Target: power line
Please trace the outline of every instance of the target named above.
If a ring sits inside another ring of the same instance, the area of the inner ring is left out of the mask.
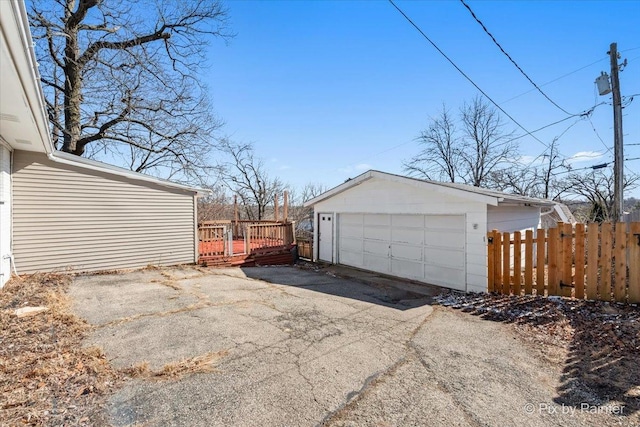
[[[602,58],[568,73],[556,78],[549,81],[539,86],[541,87],[548,85],[569,76],[607,59],[608,58]],[[502,102],[504,103],[509,102],[520,97],[529,93],[537,89],[534,88],[513,97]]]
[[[490,37],[493,42],[500,50],[520,72],[538,91],[542,95],[552,104],[566,114],[575,116],[580,115],[570,113],[555,102],[544,92],[515,61],[504,49],[480,19],[476,15],[469,5],[463,0],[459,0],[471,14],[475,20],[482,28],[486,34]]]
[[[412,21],[394,2],[393,0],[388,0],[401,15],[444,57],[444,58],[484,96],[497,108],[515,124],[525,132],[525,133],[533,138],[547,148],[550,146],[538,138],[529,131],[501,107],[483,90],[457,65],[421,30],[419,26]]]
[[[611,162],[608,162],[600,164],[590,166],[581,168],[558,172],[553,174],[551,174],[551,176],[555,176],[563,174],[571,173],[579,171],[591,169],[592,170],[602,169],[607,167],[613,164],[612,160]]]

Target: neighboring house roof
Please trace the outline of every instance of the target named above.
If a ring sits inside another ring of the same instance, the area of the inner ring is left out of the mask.
[[[345,191],[368,180],[374,178],[402,183],[410,185],[416,185],[420,187],[482,202],[495,206],[502,205],[523,205],[541,207],[554,207],[556,203],[550,200],[540,199],[500,192],[462,184],[441,182],[408,177],[374,170],[370,170],[331,189],[315,198],[308,201],[303,205],[307,206],[311,206]]]
[[[152,182],[163,186],[191,191],[200,195],[211,194],[210,190],[184,185],[99,162],[55,150],[51,137],[45,107],[44,95],[40,83],[40,78],[26,11],[23,0],[0,1],[0,94],[0,143],[4,142],[12,149],[44,153],[53,161],[113,174],[140,181]]]

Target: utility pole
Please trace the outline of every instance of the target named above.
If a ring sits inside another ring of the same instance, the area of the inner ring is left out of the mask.
[[[614,211],[613,218],[617,221],[622,221],[623,217],[623,206],[624,202],[623,187],[623,163],[624,159],[623,152],[622,110],[619,80],[619,67],[618,60],[617,43],[611,43],[609,52],[611,65],[611,79],[613,102],[614,134]]]

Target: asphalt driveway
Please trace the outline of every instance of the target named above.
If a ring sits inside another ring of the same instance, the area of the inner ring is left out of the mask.
[[[545,413],[540,405],[553,401],[560,373],[515,338],[507,326],[431,305],[431,297],[438,289],[413,285],[351,273],[351,279],[336,276],[335,272],[305,270],[293,267],[261,267],[241,269],[208,270],[195,268],[151,269],[129,273],[77,277],[71,289],[75,312],[96,326],[84,345],[101,347],[113,365],[120,368],[145,365],[155,373],[175,364],[202,359],[204,354],[213,368],[174,378],[131,379],[109,400],[104,417],[112,425],[178,426],[251,425],[270,426],[351,425],[391,426],[402,425],[468,426],[489,425],[501,426],[598,425],[590,414]],[[536,405],[532,412],[528,404]]]

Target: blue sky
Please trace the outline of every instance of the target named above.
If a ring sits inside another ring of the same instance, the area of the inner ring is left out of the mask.
[[[227,122],[223,131],[237,141],[251,142],[273,174],[296,187],[314,181],[331,187],[370,168],[402,174],[402,163],[420,150],[415,139],[445,102],[453,111],[479,93],[387,1],[227,1],[233,31],[238,35],[227,44],[215,40],[210,47],[209,67],[204,77],[209,88],[217,114]],[[640,93],[640,1],[529,2],[517,1],[467,1],[471,8],[526,73],[558,104],[570,113],[580,113],[602,101],[611,102],[611,96],[597,97],[594,81],[601,71],[609,71],[608,46],[614,41],[629,63],[620,76],[623,97]],[[459,1],[397,1],[397,5],[463,70],[506,111],[530,131],[568,117],[539,94],[498,49]],[[573,158],[574,169],[612,160],[613,133],[612,105],[597,106],[590,120],[571,119],[534,134],[546,144],[573,124],[560,140],[560,153]],[[640,95],[624,111],[625,144],[640,144]],[[526,161],[540,154],[546,147],[531,137],[520,138],[520,153]],[[640,158],[640,145],[625,146],[625,158]],[[626,162],[627,171],[640,172],[640,160]],[[521,133],[514,123],[511,128]],[[637,189],[631,195],[640,196]]]

